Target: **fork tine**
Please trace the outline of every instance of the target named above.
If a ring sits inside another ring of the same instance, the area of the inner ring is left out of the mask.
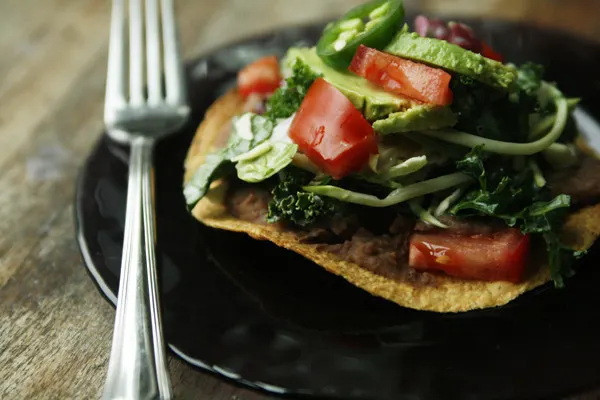
[[[125,24],[124,5],[123,0],[113,0],[112,5],[108,60],[106,90],[105,113],[105,119],[111,122],[114,118],[113,114],[115,109],[122,106],[126,102],[125,95],[126,90],[125,85],[125,49],[124,45],[125,29]]]
[[[162,98],[162,94],[161,75],[162,71],[160,57],[161,53],[160,34],[160,29],[158,17],[158,5],[157,0],[146,0],[145,4],[146,18],[146,54],[147,58],[146,62],[148,87],[148,103],[154,105],[160,102]]]
[[[166,102],[173,105],[181,105],[185,103],[184,80],[183,70],[175,26],[173,0],[161,0],[163,36],[164,61],[165,69],[166,95]]]
[[[129,45],[130,49],[129,64],[130,78],[129,82],[130,90],[130,104],[135,105],[140,105],[144,103],[143,91],[144,73],[143,69],[144,57],[143,41],[142,12],[141,0],[130,0],[129,5]]]

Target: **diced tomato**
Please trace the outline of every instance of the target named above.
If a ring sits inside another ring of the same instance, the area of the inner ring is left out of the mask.
[[[501,62],[504,62],[504,58],[501,54],[497,52],[485,42],[481,40],[481,48],[482,46],[481,54],[485,57]]]
[[[450,88],[451,75],[443,70],[397,57],[362,45],[360,45],[355,54],[351,64],[349,70],[388,91],[416,99],[424,102],[442,106],[452,104],[453,94]]]
[[[363,168],[368,162],[370,154],[377,154],[377,144],[375,132],[370,124],[343,93],[322,78],[318,78],[310,87],[297,112],[290,126],[289,135],[303,153],[324,172],[337,179]]]
[[[458,278],[491,281],[507,281],[516,283],[522,279],[530,248],[530,242],[529,235],[523,235],[518,229],[511,228],[492,234],[468,236],[440,232],[428,233],[414,233],[410,240],[409,265],[418,270],[437,270]]]
[[[252,93],[265,94],[269,94],[275,91],[280,85],[281,77],[277,58],[274,56],[267,56],[257,60],[246,66],[238,72],[237,80],[238,90],[241,96],[246,97]]]

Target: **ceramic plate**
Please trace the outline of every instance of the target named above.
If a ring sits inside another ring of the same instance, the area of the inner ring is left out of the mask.
[[[567,282],[567,289],[555,290],[548,284],[501,308],[457,314],[439,314],[409,310],[372,296],[298,256],[266,242],[255,241],[244,235],[206,228],[189,216],[181,192],[184,155],[207,106],[234,83],[237,69],[265,53],[282,55],[290,45],[315,43],[324,25],[316,25],[288,28],[218,49],[187,64],[193,118],[180,134],[158,144],[155,155],[156,181],[157,244],[165,334],[171,350],[189,363],[242,384],[281,394],[350,399],[516,399],[556,397],[600,386],[600,310],[598,254],[597,247],[578,266],[578,274]],[[78,183],[76,199],[77,236],[86,268],[104,295],[114,304],[120,268],[127,180],[127,151],[102,137],[84,165]],[[600,46],[564,34],[505,22],[468,20],[484,39],[515,63],[533,60],[547,66],[547,79],[557,81],[566,94],[583,98],[576,117],[581,128],[594,144],[600,143],[600,131],[596,122],[600,117]]]

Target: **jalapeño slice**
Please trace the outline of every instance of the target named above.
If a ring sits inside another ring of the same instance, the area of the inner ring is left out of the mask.
[[[375,0],[353,8],[340,19],[327,25],[316,47],[317,54],[325,63],[334,68],[343,70],[347,69],[357,49],[360,44],[377,49],[382,49],[389,43],[400,27],[404,19],[404,8],[402,0]]]

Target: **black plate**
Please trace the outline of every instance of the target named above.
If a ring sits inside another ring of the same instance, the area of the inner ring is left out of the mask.
[[[257,242],[244,235],[205,228],[188,215],[181,192],[182,162],[195,129],[208,105],[232,83],[237,68],[263,54],[282,54],[287,47],[298,42],[314,43],[321,30],[320,25],[290,28],[223,48],[188,64],[194,118],[181,134],[159,144],[156,151],[156,175],[158,247],[165,332],[170,348],[187,362],[244,384],[276,393],[338,398],[417,399],[518,399],[556,396],[600,386],[600,297],[597,290],[600,274],[597,250],[589,254],[565,290],[553,290],[549,285],[528,294],[502,308],[458,314],[440,314],[408,310],[365,293],[298,256],[266,242]],[[82,170],[77,189],[76,204],[78,239],[85,264],[101,291],[114,303],[118,285],[126,192],[127,152],[102,137]],[[595,140],[600,140],[595,120],[600,117],[600,46],[561,34],[509,23],[469,21],[484,38],[514,62],[533,60],[547,65],[547,79],[556,80],[568,95],[584,98],[577,117],[584,131]]]

